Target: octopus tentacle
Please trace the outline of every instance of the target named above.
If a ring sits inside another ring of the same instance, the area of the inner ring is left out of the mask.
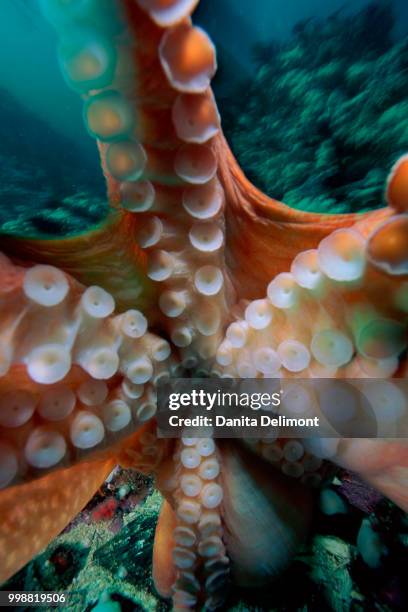
[[[98,486],[119,459],[122,447],[132,454],[132,464],[149,473],[161,462],[166,444],[149,431],[151,420],[156,411],[155,385],[159,377],[168,376],[171,363],[169,342],[147,332],[147,320],[141,312],[133,309],[115,316],[113,297],[100,287],[91,286],[86,289],[71,277],[49,265],[38,265],[27,268],[13,264],[6,256],[1,255],[0,332],[1,377],[0,382],[0,486],[8,488],[1,494],[2,518],[11,514],[11,500],[31,496],[35,505],[38,491],[45,492],[55,487],[58,500],[58,474],[62,473],[81,477],[82,470],[88,470],[91,460]],[[68,514],[61,511],[61,519],[50,522],[41,537],[30,539],[30,545],[23,554],[11,554],[9,546],[4,545],[1,549],[3,580],[13,573],[62,528],[94,492],[93,479],[85,478],[81,494]],[[77,463],[79,470],[71,472],[69,467]],[[57,479],[49,472],[56,471]]]
[[[343,440],[339,446],[335,458],[336,463],[350,470],[358,472],[365,480],[407,512],[408,506],[407,478],[408,474],[408,444],[406,439],[394,440],[382,440],[355,439],[351,440]]]
[[[204,597],[204,608],[210,610],[222,605],[225,595],[225,585],[227,581],[229,569],[225,546],[222,540],[222,525],[220,510],[223,497],[223,490],[219,482],[220,464],[215,444],[212,438],[183,438],[175,454],[177,486],[173,494],[176,517],[176,524],[173,534],[173,561],[177,569],[176,580],[173,586],[173,600],[176,608],[195,608],[199,599]]]
[[[226,258],[231,280],[237,292],[242,298],[253,299],[261,297],[265,287],[275,275],[288,270],[293,260],[299,252],[317,248],[320,241],[336,229],[350,227],[363,220],[373,227],[390,217],[393,213],[392,207],[361,214],[322,214],[306,212],[292,209],[282,203],[272,199],[260,191],[247,180],[235,159],[224,137],[216,138],[217,157],[219,161],[218,176],[224,190],[226,203]],[[244,245],[239,237],[245,236]]]
[[[338,229],[322,240],[317,249],[300,252],[293,261],[290,272],[280,272],[268,285],[266,297],[245,304],[227,329],[225,337],[217,352],[217,373],[222,375],[223,370],[238,378],[255,377],[311,378],[315,377],[362,378],[389,378],[406,368],[407,331],[405,284],[400,281],[407,261],[406,246],[406,216],[401,214],[380,222],[369,217],[358,222],[352,228]],[[334,440],[325,457],[338,464],[355,470],[403,508],[407,507],[405,479],[408,456],[408,447],[403,441],[359,440]],[[289,476],[303,478],[304,466],[299,462],[283,463],[281,445],[276,444],[256,450],[266,458],[270,457]],[[296,389],[298,403],[303,410],[314,405],[315,398],[309,397],[309,391],[301,382]]]
[[[379,224],[366,238],[366,222],[357,223],[353,228],[338,229],[322,240],[317,249],[300,252],[293,260],[290,270],[278,274],[269,281],[266,297],[244,304],[235,321],[227,328],[225,337],[218,350],[216,359],[220,366],[230,366],[238,377],[275,376],[295,376],[307,378],[317,374],[342,377],[358,373],[354,366],[358,364],[363,376],[365,366],[372,371],[376,368],[388,377],[397,371],[400,357],[407,346],[406,331],[406,320],[400,282],[396,282],[396,274],[383,273],[384,266],[403,265],[406,261],[405,244],[398,232],[405,232],[405,216],[401,215]],[[389,232],[390,236],[381,237],[384,232]]]
[[[91,34],[74,53],[72,47],[62,42],[63,69],[70,84],[82,94],[85,100],[84,117],[88,132],[97,139],[108,187],[109,200],[122,217],[124,225],[132,231],[144,259],[146,276],[156,287],[158,308],[151,309],[150,324],[156,324],[164,317],[164,330],[186,358],[190,359],[197,353],[210,358],[215,352],[221,319],[225,316],[232,294],[226,275],[224,256],[223,191],[216,177],[217,161],[212,142],[219,129],[219,119],[209,85],[216,68],[215,50],[207,35],[199,28],[193,27],[188,17],[195,3],[174,3],[156,4],[127,2],[120,4],[119,19],[126,19],[126,28],[110,39],[116,51],[116,66],[110,70],[106,64],[103,80],[99,72],[91,80],[92,67]],[[82,24],[72,19],[68,36],[64,30],[64,39],[77,38]],[[94,32],[95,38],[103,32]],[[207,309],[213,312],[208,318]]]
[[[254,586],[263,584],[280,573],[291,561],[295,552],[307,535],[314,505],[314,492],[310,487],[293,485],[295,481],[278,471],[251,450],[241,445],[231,444],[231,441],[221,441],[220,450],[222,464],[221,479],[224,495],[222,510],[223,524],[223,536],[230,561],[232,582],[245,586]]]
[[[106,479],[115,465],[113,457],[97,461],[81,463],[49,474],[35,481],[28,482],[16,487],[11,487],[1,492],[0,499],[0,538],[1,548],[0,581],[5,581],[48,544],[81,510]]]
[[[208,87],[216,68],[215,51],[204,31],[192,26],[187,18],[193,4],[170,3],[181,22],[171,22],[172,27],[162,30],[147,20],[145,26],[150,41],[145,41],[143,26],[135,20],[135,36],[142,37],[142,44],[136,55],[136,61],[142,61],[138,54],[147,54],[154,65],[154,74],[165,75],[165,79],[144,81],[139,82],[138,104],[142,114],[143,143],[149,143],[146,174],[154,184],[155,196],[148,214],[141,210],[138,217],[143,227],[138,241],[148,254],[147,276],[160,285],[158,304],[165,328],[173,344],[178,347],[184,359],[191,363],[199,356],[207,359],[215,353],[220,331],[220,324],[227,310],[231,292],[226,275],[224,255],[223,192],[216,177],[217,162],[212,141],[219,128],[215,103]],[[160,159],[170,159],[166,173],[149,175],[149,162],[154,166],[157,146],[161,148]],[[145,3],[140,5],[157,23],[157,12]],[[160,141],[156,133],[150,134],[153,129],[161,129]],[[119,190],[121,194],[129,188],[121,183]],[[157,116],[157,106],[160,106],[160,123]],[[168,214],[169,206],[173,207],[170,220]]]
[[[36,474],[36,470],[47,469],[85,457],[87,452],[113,446],[154,416],[156,409],[153,383],[158,376],[168,375],[170,348],[168,342],[147,332],[147,321],[142,313],[134,309],[114,316],[115,302],[110,294],[95,285],[85,289],[70,277],[54,267],[42,265],[24,268],[13,265],[4,255],[1,260],[3,285],[0,297],[1,319],[1,361],[2,367],[0,424],[2,433],[15,448],[17,464],[12,463],[17,473],[3,474],[4,484]]]
[[[319,449],[308,440],[282,439],[265,438],[260,440],[250,441],[247,442],[251,447],[254,452],[277,469],[284,475],[298,480],[307,487],[318,488],[321,484],[328,471],[328,465],[324,458],[326,458],[325,453],[320,457]],[[304,398],[302,397],[302,406],[304,406]],[[301,392],[305,388],[301,388]]]
[[[135,229],[133,224],[125,219],[118,219],[117,215],[113,215],[104,227],[95,229],[87,234],[60,239],[50,239],[44,240],[1,236],[1,246],[4,253],[23,265],[42,264],[56,266],[73,277],[84,286],[95,285],[101,286],[113,296],[119,310],[137,308],[146,311],[151,301],[155,299],[156,292],[152,282],[145,276],[146,258],[137,246],[134,239]]]

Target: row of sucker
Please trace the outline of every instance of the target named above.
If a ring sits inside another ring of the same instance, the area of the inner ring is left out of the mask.
[[[325,397],[324,387],[318,395],[301,379],[320,378],[338,378],[359,379],[359,389],[369,400],[375,416],[378,431],[398,431],[399,421],[405,411],[405,400],[398,386],[387,379],[396,374],[407,347],[408,284],[400,278],[407,265],[406,241],[407,235],[407,215],[402,213],[382,222],[367,235],[364,226],[358,223],[354,227],[336,230],[321,241],[317,248],[302,252],[295,257],[289,271],[278,274],[268,285],[266,297],[240,303],[218,349],[212,375],[229,378],[259,378],[294,379],[288,394],[282,398],[282,409],[291,416],[321,413],[332,396]],[[340,440],[333,438],[317,438],[298,440],[279,439],[279,431],[276,436],[248,442],[254,450],[284,474],[311,486],[319,486],[326,469],[326,460],[335,460]],[[341,388],[343,400],[337,407],[345,419],[357,398],[353,390]],[[369,292],[373,273],[384,288],[380,297]],[[364,379],[378,379],[374,384],[364,384]]]
[[[259,439],[249,439],[245,442],[250,448],[283,474],[291,478],[299,480],[305,486],[319,489],[327,471],[327,465],[326,461],[331,455],[328,449],[320,443],[322,439],[307,438],[305,439],[289,439],[279,438],[277,432],[276,436]],[[332,450],[336,450],[338,442],[334,437],[332,440]]]
[[[223,209],[225,199],[223,189],[217,177],[217,162],[212,141],[219,131],[219,117],[214,98],[209,87],[216,70],[216,59],[214,47],[206,33],[191,24],[189,20],[184,21],[164,31],[159,48],[159,55],[162,68],[170,85],[177,93],[171,111],[171,116],[178,142],[174,162],[174,171],[181,182],[180,201],[178,205],[183,226],[183,250],[177,254],[180,260],[179,270],[187,263],[182,284],[177,281],[177,264],[175,276],[165,279],[159,301],[159,306],[163,314],[170,320],[171,338],[174,344],[181,349],[186,367],[194,367],[199,360],[213,358],[218,343],[222,317],[226,310],[225,297],[225,270],[223,257],[224,233]]]
[[[174,544],[173,559],[176,570],[176,580],[173,586],[173,602],[175,610],[190,610],[202,605],[205,610],[214,610],[222,606],[225,599],[229,576],[229,562],[222,537],[223,533],[221,510],[223,491],[219,480],[220,468],[220,460],[213,438],[181,438],[174,455],[174,476],[167,486],[174,499],[177,523],[173,533]]]
[[[392,285],[393,277],[399,278],[405,247],[398,243],[402,224],[407,224],[407,215],[398,215],[388,220],[367,237],[360,233],[358,225],[351,228],[337,230],[321,241],[318,248],[302,252],[293,259],[290,271],[278,274],[268,285],[266,297],[241,304],[238,316],[227,328],[225,336],[217,351],[215,373],[243,378],[297,377],[301,378],[339,377],[360,378],[371,377],[384,378],[392,376],[397,370],[400,358],[407,346],[407,306],[408,286],[405,281]],[[374,305],[369,289],[370,275],[385,267],[391,276],[388,296]],[[391,251],[391,244],[395,251],[386,253],[386,245]]]
[[[133,32],[127,31],[118,10],[116,21],[123,22],[121,27],[106,40],[106,26],[101,19],[95,21],[94,30],[83,27],[84,14],[79,18],[61,6],[59,12],[62,21],[70,20],[69,35],[59,27],[59,22],[50,8],[44,12],[61,33],[60,63],[67,82],[83,96],[85,123],[89,133],[98,140],[106,173],[120,207],[136,216],[136,240],[147,256],[147,277],[159,286],[158,307],[164,316],[166,332],[187,361],[212,358],[221,337],[221,319],[227,311],[226,296],[230,298],[231,290],[227,282],[223,255],[224,235],[224,191],[217,177],[217,162],[212,141],[219,131],[220,117],[209,85],[217,67],[215,48],[208,36],[201,28],[192,25],[190,15],[198,2],[189,0],[141,2],[134,1],[141,10],[137,21],[152,20],[158,47],[150,49],[147,41],[138,39],[138,24]],[[164,76],[157,87],[141,98],[130,84],[137,82],[135,59],[144,53],[159,53],[155,59]],[[155,97],[163,100],[163,134],[150,135],[151,114],[158,111],[149,102]],[[93,19],[92,6],[82,8],[82,13],[90,10],[86,18]],[[44,5],[55,6],[51,0]]]
[[[144,236],[142,246],[149,249],[150,278],[162,284],[159,300],[159,308],[168,321],[171,339],[182,355],[181,368],[190,369],[214,357],[221,335],[221,321],[227,311],[228,288],[225,274],[224,255],[225,229],[223,215],[225,195],[217,174],[217,162],[213,141],[219,131],[220,119],[209,84],[216,70],[215,48],[205,32],[192,24],[185,11],[183,20],[164,30],[159,47],[160,64],[169,84],[177,93],[173,101],[170,115],[177,139],[173,168],[181,186],[174,204],[172,221],[173,227],[167,228],[165,220],[154,217],[151,221],[151,232]],[[196,609],[199,604],[207,610],[213,610],[223,605],[230,564],[223,541],[220,509],[223,493],[218,480],[220,465],[214,441],[210,438],[200,439],[183,438],[174,457],[176,467],[174,496],[177,520],[174,536],[173,560],[177,573],[173,591],[173,605],[176,610]],[[177,247],[176,251],[159,248],[167,245]],[[177,220],[183,228],[177,233]],[[151,18],[155,18],[149,3]],[[174,6],[183,4],[175,1]]]
[[[105,26],[97,20],[90,40],[88,28],[84,33],[82,18],[66,14],[65,18],[70,20],[69,43],[65,43],[65,33],[61,38],[61,64],[67,83],[84,97],[84,118],[88,133],[98,141],[112,202],[133,218],[135,226],[135,240],[146,255],[146,275],[157,286],[161,325],[181,355],[181,365],[171,364],[171,375],[196,367],[199,361],[213,358],[221,338],[221,322],[227,311],[232,292],[227,281],[224,260],[224,191],[218,178],[214,139],[220,131],[220,119],[210,84],[217,67],[214,46],[205,32],[191,23],[190,15],[198,2],[189,0],[135,0],[134,33],[122,27],[105,39]],[[174,553],[179,575],[175,588],[174,601],[176,607],[194,607],[194,596],[187,587],[197,580],[185,565],[193,558],[202,559],[199,579],[208,610],[215,608],[229,567],[224,548],[218,507],[222,498],[222,490],[212,474],[218,465],[213,441],[209,439],[185,448],[184,455],[203,457],[200,475],[184,465],[180,481],[178,515],[181,527],[195,532],[196,549],[194,553],[183,545],[176,547]],[[134,364],[128,366],[122,392],[136,396],[144,382],[129,376],[133,366],[156,384],[167,373],[151,372],[151,359],[145,355],[138,355]],[[138,82],[137,66],[141,56],[157,64],[163,75],[156,87],[152,79],[145,90],[131,85]],[[159,113],[162,132],[151,131],[152,123],[158,124]],[[203,520],[190,521],[198,507]],[[160,100],[161,110],[157,109],[151,100]],[[207,447],[212,449],[207,458],[204,451]],[[139,30],[152,34],[138,36]],[[203,490],[195,492],[200,482]]]
[[[65,273],[49,265],[37,265],[26,269],[15,266],[1,254],[1,269],[6,281],[0,296],[0,363],[0,441],[1,455],[0,486],[4,487],[20,478],[71,462],[93,450],[99,450],[140,428],[155,415],[157,401],[155,389],[158,380],[170,376],[170,346],[167,341],[147,332],[147,320],[140,311],[130,310],[115,316],[115,301],[102,287],[92,286],[85,289]],[[19,377],[19,389],[11,386],[9,374]]]

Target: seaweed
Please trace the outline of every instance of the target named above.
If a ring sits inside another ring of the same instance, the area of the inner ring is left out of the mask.
[[[393,40],[394,17],[390,3],[373,3],[355,15],[345,15],[341,10],[325,20],[313,19],[297,24],[289,41],[279,45],[273,40],[254,48],[255,70],[252,79],[239,85],[234,95],[219,99],[224,130],[235,154],[248,177],[261,190],[295,208],[326,213],[359,212],[384,206],[384,185],[391,166],[408,148],[408,102],[405,95],[408,90],[408,39]]]

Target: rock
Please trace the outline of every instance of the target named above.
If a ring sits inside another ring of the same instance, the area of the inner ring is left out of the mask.
[[[320,501],[320,508],[323,513],[327,515],[342,514],[346,514],[348,511],[347,505],[345,502],[336,492],[329,488],[321,490]]]
[[[372,569],[379,568],[381,565],[381,557],[388,552],[386,547],[382,542],[378,533],[373,528],[369,519],[365,518],[362,522],[357,538],[357,548],[365,563]]]

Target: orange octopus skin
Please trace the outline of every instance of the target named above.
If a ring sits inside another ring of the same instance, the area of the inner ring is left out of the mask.
[[[208,439],[168,441],[156,437],[156,388],[160,380],[195,370],[200,376],[269,377],[406,377],[408,274],[406,246],[407,158],[394,167],[387,186],[388,207],[365,215],[320,215],[295,211],[261,193],[245,179],[221,132],[219,115],[209,84],[216,69],[215,49],[206,34],[193,26],[190,17],[198,0],[121,0],[115,3],[116,16],[105,2],[61,3],[57,0],[42,1],[47,18],[77,45],[61,51],[66,80],[84,97],[86,126],[97,140],[112,213],[104,226],[79,237],[48,241],[2,237],[0,261],[0,481],[0,580],[6,580],[48,543],[87,502],[117,463],[154,475],[165,500],[155,536],[153,576],[160,594],[173,598],[175,610],[222,607],[228,581],[256,585],[278,575],[307,533],[315,495],[307,485],[321,483],[322,461],[296,441],[252,444]],[[356,472],[407,511],[408,446],[405,440],[341,440],[329,460]],[[345,347],[336,363],[318,341],[320,333],[330,331]],[[77,38],[85,26],[90,38],[78,47]],[[367,334],[372,329],[382,331],[381,342]],[[94,48],[106,63],[95,62]],[[272,372],[269,358],[279,365]]]

